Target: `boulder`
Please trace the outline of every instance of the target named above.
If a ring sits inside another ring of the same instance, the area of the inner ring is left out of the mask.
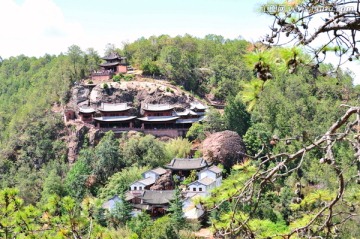
[[[73,87],[72,92],[72,97],[71,101],[76,104],[76,105],[88,100],[90,94],[90,90],[87,88],[83,86],[80,85],[78,86]]]
[[[169,170],[167,170],[167,172],[161,176],[155,181],[154,185],[150,187],[150,190],[170,190],[174,189],[174,184],[171,171]]]
[[[224,131],[211,134],[204,140],[200,148],[203,154],[203,158],[208,162],[217,164],[220,163],[226,168],[229,169],[235,164],[243,161],[243,156],[246,151],[246,149],[242,139],[237,133],[232,131],[228,130]]]

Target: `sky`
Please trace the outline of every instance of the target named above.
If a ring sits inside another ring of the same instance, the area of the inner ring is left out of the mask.
[[[208,34],[218,34],[230,39],[241,37],[254,42],[270,31],[268,26],[271,19],[257,10],[265,0],[248,1],[244,0],[135,0],[128,1],[121,0],[0,0],[0,57],[5,58],[22,54],[29,56],[42,56],[47,53],[54,54],[65,53],[70,45],[77,44],[84,50],[92,46],[101,55],[103,55],[107,42],[121,48],[124,42],[131,42],[141,37],[165,34],[172,36],[188,34],[199,37],[203,37]],[[346,66],[357,74],[356,83],[360,85],[360,68],[358,64],[354,63]]]

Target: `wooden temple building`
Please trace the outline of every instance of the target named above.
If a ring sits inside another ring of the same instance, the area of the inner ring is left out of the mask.
[[[185,136],[192,124],[196,122],[200,122],[204,119],[206,107],[200,104],[192,104],[190,109],[185,109],[180,112],[175,111],[175,107],[168,104],[143,104],[141,108],[139,109],[132,107],[127,103],[102,103],[99,107],[81,106],[78,111],[78,120],[82,121],[85,123],[94,124],[96,127],[105,131],[111,130],[117,133],[131,130],[140,131],[146,134],[151,134],[157,136],[163,136],[174,137]],[[65,119],[71,119],[75,116],[70,115],[71,111],[67,111],[63,114]]]
[[[100,70],[96,71],[91,74],[91,79],[94,80],[98,80],[105,81],[111,79],[113,75],[120,73],[127,73],[127,62],[126,57],[122,57],[120,56],[116,53],[112,53],[102,58],[105,62],[104,62],[98,65],[101,67]]]
[[[173,109],[175,108],[167,104],[145,104],[142,108],[143,113],[143,117],[137,119],[141,121],[141,129],[149,129],[153,130],[160,129],[170,129],[175,128],[174,125],[179,117],[175,115],[173,115]]]
[[[87,123],[91,123],[93,122],[93,118],[96,111],[93,108],[89,107],[80,107],[79,112],[79,116],[80,120]]]
[[[102,103],[101,107],[97,109],[99,110],[101,115],[100,117],[96,117],[94,118],[96,127],[99,128],[117,128],[130,129],[134,127],[134,121],[136,117],[135,115],[132,115],[130,109],[133,107],[129,107],[127,103],[120,103],[116,104]]]

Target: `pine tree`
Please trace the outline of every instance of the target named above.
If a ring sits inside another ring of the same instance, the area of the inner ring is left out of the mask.
[[[114,209],[110,211],[110,218],[111,222],[115,228],[116,228],[122,225],[125,225],[127,221],[131,218],[131,210],[132,208],[129,202],[126,201],[125,198],[124,194],[121,194],[120,197],[120,201],[116,202],[115,207]]]
[[[180,189],[177,186],[175,190],[175,195],[174,199],[170,204],[169,210],[173,226],[174,227],[176,231],[178,231],[183,228],[186,222],[185,219],[184,215],[183,210],[182,211],[183,206]]]
[[[250,114],[246,111],[246,107],[242,101],[240,95],[235,96],[237,97],[229,97],[227,101],[228,102],[225,108],[224,112],[225,124],[227,128],[227,129],[232,130],[236,132],[242,137],[250,126]]]

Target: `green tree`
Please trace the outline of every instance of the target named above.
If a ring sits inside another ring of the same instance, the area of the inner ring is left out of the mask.
[[[154,136],[150,135],[138,137],[133,137],[128,140],[124,142],[123,151],[122,149],[123,156],[126,161],[126,165],[129,166],[135,164],[135,163],[140,166],[144,166],[148,165],[154,167],[161,166],[166,163],[169,159],[166,154],[165,147],[164,143],[157,140]]]
[[[101,140],[99,144],[95,148],[94,153],[95,159],[92,163],[93,167],[93,173],[96,177],[97,184],[103,185],[107,182],[108,178],[121,169],[124,165],[121,159],[121,155],[119,151],[119,143],[117,139],[116,141],[115,135],[112,131],[108,131],[105,135]]]
[[[131,183],[138,180],[142,178],[141,174],[150,169],[150,167],[145,167],[131,166],[125,168],[111,176],[105,186],[100,188],[98,197],[102,199],[107,199],[114,196],[115,195],[120,195],[124,193],[129,189]]]
[[[188,156],[190,152],[192,144],[186,139],[178,138],[175,139],[173,139],[166,143],[165,148],[169,156],[169,158],[176,158],[174,157],[184,158]]]
[[[75,45],[73,45],[68,48],[67,56],[68,54],[70,65],[71,63],[72,80],[74,81],[78,81],[84,77],[85,76],[84,67],[84,53],[79,46]]]
[[[22,199],[18,197],[18,190],[14,189],[6,188],[0,191],[0,237],[5,239],[16,238],[34,237],[37,230],[41,230],[41,224],[39,218],[41,212],[31,205],[25,206]]]
[[[127,224],[128,226],[131,230],[133,232],[141,239],[146,238],[147,234],[146,232],[146,228],[152,227],[153,223],[150,217],[146,212],[143,212],[132,218],[131,219]]]
[[[224,116],[226,128],[233,131],[237,132],[241,137],[244,135],[250,126],[251,122],[250,121],[250,115],[246,110],[246,108],[241,99],[241,98],[240,94],[235,97],[229,97],[227,100],[227,104],[224,111]]]
[[[253,110],[257,103],[257,101],[259,98],[264,85],[264,84],[265,83],[260,80],[255,79],[247,83],[244,83],[243,85],[243,89],[241,92],[242,101],[247,105],[247,109],[250,113]]]
[[[202,123],[199,123],[197,122],[193,124],[192,125],[189,129],[186,135],[186,136],[190,141],[194,141],[194,140],[198,139],[202,140],[205,139],[204,126]]]
[[[115,203],[115,208],[111,210],[109,216],[108,220],[109,220],[111,225],[115,228],[117,228],[123,226],[129,221],[131,217],[131,213],[132,207],[130,203],[125,200],[125,197],[123,193],[121,194],[120,195],[120,199],[121,201]]]
[[[43,202],[47,201],[50,196],[53,195],[64,196],[65,190],[64,186],[63,185],[61,177],[58,174],[56,169],[54,169],[50,171],[43,184],[43,189],[41,195],[41,201]]]
[[[91,163],[92,158],[93,160],[93,150],[91,149],[82,149],[79,156],[75,163],[71,168],[68,173],[65,179],[65,186],[67,190],[69,195],[77,199],[82,199],[87,192],[88,192],[88,188],[86,186],[86,182],[92,172]]]
[[[87,49],[86,49],[84,57],[84,63],[86,67],[87,70],[86,74],[88,74],[93,71],[99,68],[98,64],[100,63],[100,57],[97,51],[93,48],[89,48]]]
[[[172,225],[178,233],[179,231],[179,230],[185,227],[185,219],[183,211],[183,202],[181,192],[179,188],[178,187],[175,189],[175,193],[174,198],[170,203],[170,205],[168,211],[170,212]]]
[[[225,125],[225,121],[223,115],[217,110],[213,108],[210,108],[207,113],[206,115],[206,119],[204,121],[204,131],[208,131],[212,133],[222,131],[226,129]]]

